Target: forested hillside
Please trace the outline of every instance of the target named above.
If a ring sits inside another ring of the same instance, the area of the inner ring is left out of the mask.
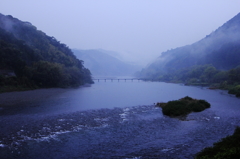
[[[201,65],[210,64],[214,67],[219,70],[227,70],[232,69],[240,65],[240,13],[234,17],[209,35],[194,44],[181,47],[163,52],[159,58],[154,62],[147,67],[142,70],[139,74],[139,76],[144,77],[155,78],[155,79],[159,78],[164,75],[174,74],[175,73],[193,66]]]
[[[190,85],[201,85],[210,86],[214,88],[228,89],[230,94],[235,94],[240,97],[240,13],[234,17],[230,20],[224,24],[215,31],[201,40],[193,44],[170,50],[163,52],[159,58],[154,62],[140,72],[137,73],[137,76],[148,79],[172,82],[179,82],[184,83]]]
[[[77,59],[70,49],[66,45],[61,43],[54,38],[47,35],[44,32],[37,30],[37,28],[28,22],[23,22],[11,16],[7,16],[0,14],[0,81],[0,85],[2,90],[8,87],[30,88],[55,87],[61,87],[78,86],[87,83],[92,83],[91,75],[90,71],[83,66],[83,61]]]

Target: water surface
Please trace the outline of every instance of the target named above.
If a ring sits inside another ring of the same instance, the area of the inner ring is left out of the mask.
[[[219,90],[210,90],[206,88],[187,86],[176,84],[157,82],[129,81],[106,81],[108,82],[101,81],[89,86],[76,89],[68,89],[47,97],[43,99],[29,102],[25,101],[20,104],[0,108],[0,124],[1,128],[0,133],[0,157],[3,158],[194,158],[195,154],[205,147],[232,133],[238,124],[239,126],[240,100],[230,95],[225,91]],[[188,121],[181,121],[163,116],[160,108],[156,108],[153,103],[179,99],[186,96],[206,100],[211,104],[211,108],[199,113],[193,113],[188,116]]]

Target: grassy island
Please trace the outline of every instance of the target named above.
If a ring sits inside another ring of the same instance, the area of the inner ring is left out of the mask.
[[[209,147],[204,149],[199,153],[197,154],[196,159],[235,159],[240,158],[240,127],[237,127],[233,135],[222,139],[222,140],[216,143],[214,143],[213,147]]]
[[[200,112],[206,109],[206,108],[210,108],[210,104],[204,100],[200,100],[194,99],[190,97],[187,96],[178,100],[170,101],[166,103],[157,103],[157,106],[161,107],[162,109],[163,114],[172,117],[183,117],[187,115],[192,112]]]

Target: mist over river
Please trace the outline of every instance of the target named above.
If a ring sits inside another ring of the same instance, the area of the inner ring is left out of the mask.
[[[206,88],[159,82],[147,82],[135,80],[123,81],[109,81],[95,81],[95,84],[73,89],[44,89],[22,92],[4,93],[0,94],[0,158],[20,158],[24,159],[28,158],[41,159],[45,158],[49,159],[74,158],[119,158],[126,159],[149,158],[174,159],[178,158],[185,159],[194,158],[195,154],[204,148],[210,146],[215,142],[233,133],[236,126],[240,126],[240,99],[227,94],[227,92],[222,90],[210,90]],[[186,121],[182,121],[162,115],[161,108],[156,108],[153,103],[179,99],[186,96],[206,100],[211,104],[211,108],[199,113],[192,113],[188,116]]]

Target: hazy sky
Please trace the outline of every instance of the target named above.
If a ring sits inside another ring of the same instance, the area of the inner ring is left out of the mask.
[[[11,15],[21,20],[30,22],[40,30],[44,32],[48,35],[54,37],[71,48],[86,49],[103,49],[116,51],[133,60],[146,64],[161,54],[163,51],[193,43],[199,40],[209,34],[234,16],[240,12],[240,0],[0,0],[0,13],[7,15]]]

